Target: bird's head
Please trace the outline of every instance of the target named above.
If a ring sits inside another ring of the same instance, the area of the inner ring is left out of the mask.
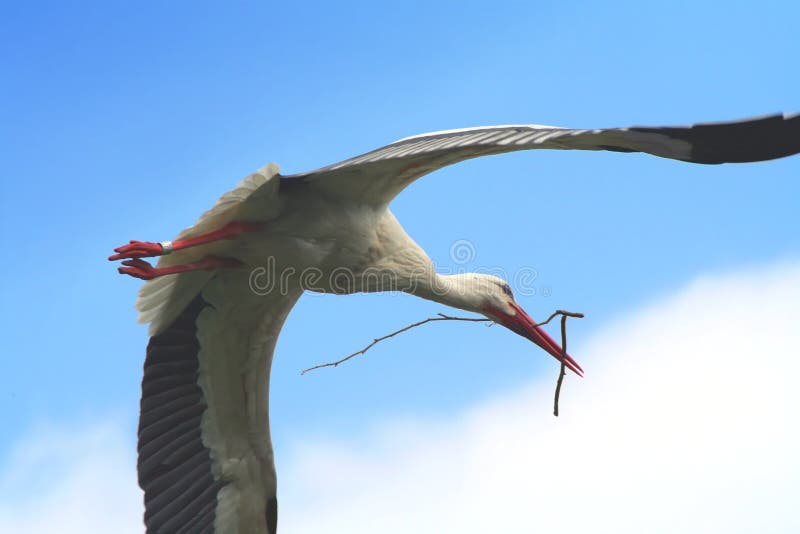
[[[491,320],[530,340],[558,360],[562,360],[562,353],[560,345],[548,335],[515,300],[509,284],[501,278],[492,275],[477,273],[469,273],[449,277],[455,282],[450,289],[460,293],[456,298],[458,302],[457,307],[482,314]],[[565,366],[580,376],[583,376],[583,370],[573,358],[567,354],[565,358]]]

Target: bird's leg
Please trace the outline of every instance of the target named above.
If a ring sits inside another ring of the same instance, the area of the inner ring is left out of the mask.
[[[263,228],[263,224],[247,222],[231,222],[217,230],[191,238],[160,242],[145,242],[132,240],[129,244],[118,247],[113,250],[117,253],[107,258],[111,261],[123,259],[132,259],[165,255],[173,251],[205,244],[220,240],[233,238],[243,233],[259,231]]]
[[[238,267],[243,265],[241,261],[231,258],[225,258],[214,256],[207,256],[196,262],[165,267],[153,267],[146,261],[138,258],[127,260],[122,262],[123,267],[118,268],[119,274],[126,274],[144,280],[150,280],[161,276],[199,270],[213,270],[219,268],[223,268]]]

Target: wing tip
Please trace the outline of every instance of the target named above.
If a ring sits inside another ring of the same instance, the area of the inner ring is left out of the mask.
[[[732,121],[698,123],[689,127],[677,128],[658,128],[636,127],[630,130],[658,133],[687,142],[690,146],[690,152],[684,161],[704,164],[743,163],[773,160],[800,153],[800,113],[775,113]]]

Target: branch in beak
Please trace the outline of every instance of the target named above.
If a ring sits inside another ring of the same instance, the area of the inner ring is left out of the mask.
[[[559,361],[562,361],[561,348],[558,343],[549,336],[546,331],[539,326],[519,305],[514,302],[509,303],[516,312],[513,316],[493,308],[490,310],[490,314],[499,318],[502,325],[509,329],[533,342]],[[579,364],[567,353],[564,363],[564,365],[579,376],[583,376],[583,371]]]

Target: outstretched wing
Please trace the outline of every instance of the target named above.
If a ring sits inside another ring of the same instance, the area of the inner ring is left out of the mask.
[[[138,437],[138,481],[145,493],[145,522],[148,533],[275,534],[277,518],[276,480],[268,417],[268,393],[271,361],[278,334],[285,319],[300,293],[256,295],[248,288],[248,273],[233,270],[218,272],[173,322],[150,339],[144,369]]]
[[[145,493],[145,522],[148,533],[275,534],[277,517],[276,482],[268,414],[269,377],[274,348],[283,323],[300,294],[300,290],[263,292],[251,287],[248,269],[222,269],[215,271],[196,271],[157,278],[144,284],[137,302],[141,321],[152,323],[144,368],[138,438],[138,481]],[[181,238],[202,234],[234,220],[267,219],[280,213],[278,167],[270,164],[245,178],[235,189],[225,194],[196,224],[180,233]],[[195,247],[160,257],[159,266],[188,262],[210,253],[236,257],[236,240],[226,240],[220,243]]]
[[[800,152],[800,114],[790,115],[774,115],[731,122],[704,123],[691,126],[667,127],[635,127],[586,130],[537,125],[514,125],[471,128],[436,132],[405,138],[373,151],[311,172],[282,177],[282,184],[309,183],[331,194],[368,202],[387,203],[414,180],[437,169],[472,158],[520,150],[543,149],[607,150],[621,152],[644,152],[667,158],[697,163],[712,164],[731,162],[748,162],[775,159]]]

